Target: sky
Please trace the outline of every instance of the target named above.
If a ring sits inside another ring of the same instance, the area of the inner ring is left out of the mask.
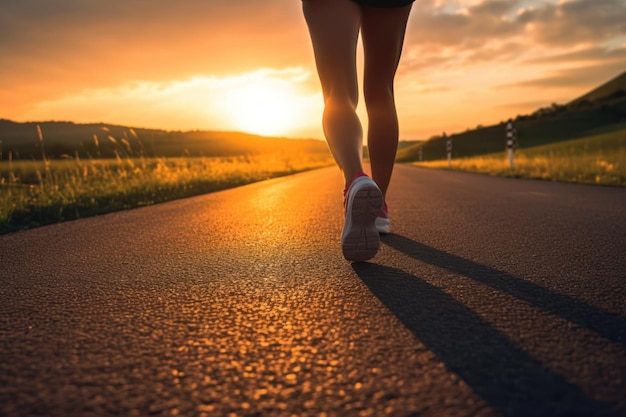
[[[321,126],[322,96],[300,0],[9,0],[0,0],[0,118],[23,121],[61,120],[82,123],[106,123],[171,130],[223,130],[299,138],[323,138]],[[395,82],[401,140],[425,139],[443,133],[455,133],[481,125],[490,125],[555,103],[564,104],[626,71],[626,0],[416,0],[410,16],[403,53]],[[358,110],[366,128],[367,124],[362,99]]]

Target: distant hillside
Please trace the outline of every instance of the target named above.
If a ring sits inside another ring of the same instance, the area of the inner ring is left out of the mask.
[[[578,105],[582,102],[588,101],[589,102],[595,102],[614,99],[626,96],[626,71],[624,73],[618,76],[577,99],[571,102],[568,106],[574,106]]]
[[[187,156],[229,156],[266,153],[278,151],[291,152],[328,153],[327,145],[322,141],[310,139],[304,140],[266,137],[237,132],[205,131],[168,131],[153,129],[134,128],[107,124],[77,124],[70,122],[35,122],[19,123],[0,118],[0,150],[1,158],[7,160],[10,153],[14,159],[42,159],[42,148],[37,129],[39,124],[43,137],[43,148],[47,158],[78,157],[110,158],[115,157],[117,151],[125,156],[166,156],[170,157]]]
[[[565,105],[552,104],[548,107],[539,109],[530,115],[520,115],[513,117],[517,131],[518,147],[525,148],[587,136],[595,133],[608,132],[622,127],[626,120],[626,72]],[[422,143],[399,150],[397,160],[401,162],[418,161],[421,147],[422,161],[446,159],[446,140],[451,137],[453,144],[452,157],[464,157],[504,151],[506,138],[506,120],[499,124],[441,137],[434,137]]]

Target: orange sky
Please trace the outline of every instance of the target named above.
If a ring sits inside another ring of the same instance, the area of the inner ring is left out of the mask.
[[[80,122],[100,122],[175,130],[207,129],[244,131],[268,135],[321,138],[321,94],[299,0],[3,0],[0,10],[0,117],[18,121],[65,120]],[[626,0],[417,0],[410,19],[405,48],[396,83],[402,139],[424,139],[441,132],[454,133],[482,124],[489,125],[519,114],[525,114],[554,102],[563,104],[626,70]]]

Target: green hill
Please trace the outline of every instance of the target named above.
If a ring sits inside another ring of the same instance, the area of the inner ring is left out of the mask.
[[[610,100],[612,99],[626,96],[626,72],[618,76],[588,93],[575,100],[568,105],[573,106],[585,101],[594,102],[605,100]]]
[[[168,131],[153,129],[134,128],[108,124],[78,124],[70,122],[35,122],[19,123],[0,118],[0,157],[5,160],[9,158],[27,160],[42,158],[42,144],[47,158],[51,159],[78,156],[82,158],[114,158],[117,152],[127,156],[144,156],[148,157],[161,156],[173,157],[188,156],[230,156],[256,154],[280,151],[287,152],[328,153],[328,148],[325,142],[312,139],[294,139],[266,137],[238,132],[204,131]],[[42,129],[43,143],[39,139],[37,125]]]
[[[552,104],[548,107],[539,109],[530,115],[522,115],[514,118],[519,148],[525,148],[579,138],[599,133],[609,132],[623,127],[623,123],[626,119],[626,72],[565,105]],[[506,121],[499,124],[450,135],[446,137],[434,137],[424,142],[399,150],[397,158],[399,162],[419,161],[420,147],[423,161],[446,159],[446,140],[452,138],[453,148],[452,154],[453,158],[481,155],[495,152],[504,151],[506,138]]]

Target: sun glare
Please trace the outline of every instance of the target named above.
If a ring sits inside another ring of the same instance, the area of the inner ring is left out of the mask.
[[[321,93],[310,85],[318,85],[310,80],[310,72],[299,68],[262,69],[242,74],[223,77],[209,76],[198,76],[187,79],[170,81],[140,81],[126,83],[114,88],[90,89],[55,100],[39,102],[27,116],[31,119],[42,119],[46,117],[61,120],[71,119],[77,122],[89,122],[102,119],[120,124],[147,126],[178,130],[199,129],[238,131],[268,136],[293,136],[318,128],[321,111]],[[126,104],[123,108],[118,103]]]
[[[293,84],[281,80],[260,78],[244,85],[238,86],[225,93],[223,108],[234,127],[238,130],[264,135],[283,135],[296,128],[303,123],[303,116],[298,112],[296,103],[301,99]]]

